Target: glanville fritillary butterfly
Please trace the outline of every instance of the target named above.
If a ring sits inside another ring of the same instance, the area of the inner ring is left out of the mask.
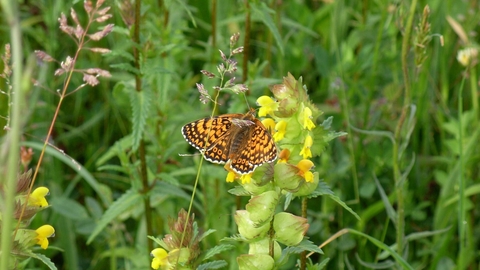
[[[271,135],[260,121],[255,118],[255,112],[253,109],[245,114],[227,114],[201,119],[185,125],[182,129],[182,134],[188,143],[203,153],[204,158],[210,162],[222,164],[229,162],[232,170],[239,174],[248,174],[252,172],[259,166],[263,164],[275,161],[278,155],[276,146]]]

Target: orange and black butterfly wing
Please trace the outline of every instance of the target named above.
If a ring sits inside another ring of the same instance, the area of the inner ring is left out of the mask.
[[[250,135],[244,146],[240,150],[238,154],[232,159],[231,168],[236,172],[240,174],[247,174],[252,172],[259,166],[263,164],[275,161],[278,155],[276,146],[271,135],[258,119],[252,119],[256,123],[251,127],[252,129]]]
[[[231,138],[230,134],[232,125],[232,119],[243,116],[240,114],[226,114],[217,117],[201,119],[190,123],[186,125],[182,128],[182,134],[188,143],[203,153],[206,160],[216,163],[225,163],[228,159],[228,149]]]

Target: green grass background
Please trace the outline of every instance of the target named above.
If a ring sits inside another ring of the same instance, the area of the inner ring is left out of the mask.
[[[319,245],[341,229],[348,228],[356,229],[390,246],[396,244],[397,230],[388,201],[397,210],[399,200],[394,175],[396,166],[404,177],[403,205],[406,241],[401,255],[415,269],[480,269],[479,144],[478,71],[474,64],[467,69],[456,61],[457,52],[466,47],[477,47],[480,16],[480,3],[475,0],[458,1],[440,0],[418,1],[414,12],[412,36],[404,63],[401,52],[412,1],[190,1],[142,1],[139,51],[142,56],[143,86],[150,103],[143,133],[149,181],[155,186],[150,193],[153,236],[168,234],[167,217],[175,217],[180,208],[187,208],[200,156],[178,156],[194,152],[184,140],[180,132],[181,125],[211,114],[212,105],[201,105],[195,83],[202,82],[208,88],[217,83],[199,74],[202,69],[213,71],[220,60],[219,49],[228,52],[229,36],[240,32],[240,46],[248,36],[248,64],[239,54],[238,82],[247,77],[250,91],[247,97],[250,105],[254,106],[256,98],[269,93],[268,86],[280,82],[288,71],[297,78],[301,76],[312,101],[325,112],[323,120],[332,115],[334,130],[348,132],[348,136],[333,141],[321,157],[315,159],[316,169],[336,194],[361,217],[360,221],[330,199],[321,197],[309,200],[309,239]],[[134,80],[131,31],[121,17],[122,1],[106,1],[112,8],[114,31],[99,42],[92,42],[86,46],[110,48],[113,52],[103,56],[84,51],[77,62],[77,68],[99,67],[110,71],[113,76],[94,87],[86,87],[68,96],[63,102],[50,142],[66,153],[48,151],[35,184],[50,187],[49,208],[36,216],[30,227],[48,223],[56,227],[56,235],[50,245],[60,248],[43,252],[61,269],[134,269],[148,267],[149,257],[143,204],[133,204],[120,213],[87,245],[87,240],[109,207],[132,189],[140,188],[139,154],[131,151],[132,116],[131,91]],[[22,50],[27,60],[35,50],[42,50],[61,61],[76,51],[75,43],[59,29],[57,20],[61,12],[69,14],[71,7],[77,11],[81,22],[86,22],[82,1],[26,1],[19,4],[22,33]],[[234,210],[248,201],[227,193],[235,185],[225,183],[226,173],[220,165],[204,163],[193,209],[199,228],[218,230],[201,243],[204,250],[214,246],[223,238],[237,233],[233,219]],[[52,76],[58,65],[38,62],[33,66],[33,77],[51,91],[33,85],[27,94],[27,104],[22,115],[24,124],[24,144],[34,148],[36,162],[58,101],[55,91],[63,86],[64,76]],[[312,256],[314,263],[331,258],[325,269],[369,269],[376,265],[389,269],[399,267],[375,245],[358,235],[346,234],[323,246],[324,255]],[[218,113],[243,113],[248,109],[243,96],[221,94]],[[397,141],[402,153],[397,162],[392,158],[394,149],[390,136],[395,132],[406,98],[411,100],[408,114]],[[419,25],[426,4],[430,10],[428,35],[421,37],[415,29]],[[239,245],[235,251],[219,255],[235,270],[235,257],[246,252],[246,245]],[[9,41],[9,26],[0,17],[0,52]],[[6,95],[0,94],[0,126],[4,126],[9,115]],[[452,17],[467,34],[468,40],[462,40],[446,18]],[[402,63],[407,68],[410,78],[410,96],[406,96]],[[70,92],[82,83],[81,76],[74,76],[70,86]],[[291,211],[299,213],[300,204],[298,200],[291,205]],[[132,17],[133,8],[125,10],[124,17]],[[0,78],[0,88],[6,91],[6,81]],[[41,264],[31,261],[30,266]]]

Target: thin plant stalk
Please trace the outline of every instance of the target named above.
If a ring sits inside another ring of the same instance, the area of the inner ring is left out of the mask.
[[[471,92],[472,106],[474,113],[475,119],[479,119],[478,96],[478,86],[477,81],[478,81],[476,65],[471,65],[469,74],[470,76],[470,84]]]
[[[142,137],[139,144],[138,154],[140,159],[140,174],[142,185],[142,192],[145,196],[144,197],[144,210],[145,214],[147,235],[153,235],[152,222],[152,211],[150,203],[150,196],[148,196],[151,187],[148,181],[146,158],[145,142]],[[135,3],[135,20],[134,25],[133,38],[134,44],[140,44],[140,27],[141,17],[140,13],[141,5],[141,1],[137,0]],[[134,61],[134,65],[137,70],[140,70],[140,53],[137,47],[133,46]],[[135,74],[135,87],[137,92],[142,92],[142,79],[140,74]],[[147,243],[148,251],[153,250],[153,244],[151,240],[147,239]]]
[[[458,227],[459,241],[458,268],[456,269],[465,269],[465,254],[467,246],[466,239],[465,229],[466,223],[466,217],[464,200],[465,184],[463,173],[464,164],[463,145],[463,126],[462,122],[463,106],[463,91],[465,79],[465,76],[464,76],[461,82],[460,88],[458,92],[458,136],[459,148],[459,168],[460,166],[458,177],[459,192],[458,209]],[[474,117],[477,117],[476,112]],[[472,68],[471,71],[475,71]],[[465,70],[465,74],[468,72]],[[473,74],[470,76],[473,77]],[[475,99],[474,97],[471,98]]]
[[[245,0],[245,28],[244,33],[245,31],[243,58],[242,71],[243,69],[242,76],[242,82],[246,82],[248,79],[248,63],[250,47],[249,44],[250,44],[251,18],[251,13],[249,4],[249,0]]]
[[[22,89],[22,77],[23,61],[20,23],[18,17],[18,7],[16,1],[1,0],[1,2],[6,21],[9,23],[10,30],[12,54],[13,72],[13,80],[12,84],[13,88],[13,104],[10,108],[10,112],[11,126],[7,136],[7,143],[5,144],[8,149],[3,157],[8,157],[8,164],[6,168],[7,172],[6,182],[4,182],[4,196],[1,229],[2,238],[1,242],[0,269],[8,269],[10,261],[10,253],[12,246],[12,238],[7,236],[12,235],[13,221],[10,217],[13,217],[16,185],[15,185],[19,164],[19,140],[21,132],[21,124],[20,113],[22,104],[25,104],[24,89]]]
[[[417,4],[417,0],[412,0],[405,29],[405,33],[403,38],[401,56],[401,62],[404,81],[404,90],[405,88],[403,108],[394,133],[395,142],[393,146],[393,160],[394,178],[396,186],[397,202],[397,228],[396,232],[397,252],[402,255],[404,248],[405,220],[405,211],[404,184],[400,184],[401,178],[401,173],[399,163],[399,146],[401,138],[401,131],[409,110],[409,107],[411,103],[411,84],[409,74],[408,53],[411,46],[410,42],[414,17]]]

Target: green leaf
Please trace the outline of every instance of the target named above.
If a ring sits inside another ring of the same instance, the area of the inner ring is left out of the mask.
[[[121,63],[117,64],[111,64],[110,66],[111,68],[115,68],[126,71],[130,72],[136,75],[140,75],[140,71],[136,68],[131,65],[132,64],[126,63]]]
[[[213,229],[210,229],[206,231],[207,232],[202,233],[200,239],[199,237],[199,241],[201,241],[207,237],[209,235],[217,231]]]
[[[367,239],[378,247],[384,250],[390,254],[400,265],[403,269],[411,269],[413,270],[413,267],[408,264],[402,257],[391,248],[385,244],[378,240],[370,236],[359,231],[357,231],[353,229],[347,229],[343,230],[353,234],[361,236]]]
[[[368,269],[395,269],[395,262],[390,260],[387,260],[380,262],[371,263],[363,261],[357,253],[355,253],[355,256],[357,260],[360,264]]]
[[[265,3],[261,2],[260,4],[255,3],[251,3],[250,6],[253,12],[252,11],[252,16],[255,20],[259,20],[261,21],[268,27],[272,34],[276,42],[279,49],[281,56],[282,54],[283,57],[284,53],[283,43],[279,32],[270,14],[275,12],[268,8]]]
[[[134,152],[139,148],[140,141],[143,137],[143,133],[145,128],[147,118],[148,118],[153,98],[151,88],[149,87],[144,87],[142,91],[134,91],[133,88],[130,92],[130,98],[132,110],[132,132],[133,142],[132,147]]]
[[[222,260],[216,260],[218,261],[214,261],[199,265],[197,268],[197,270],[200,269],[200,270],[209,269],[226,269],[224,268],[228,265],[226,261]]]
[[[316,245],[312,242],[306,239],[304,239],[296,246],[290,246],[284,249],[286,250],[288,249],[287,253],[292,254],[298,254],[304,251],[308,251],[317,253],[322,254],[323,254],[323,251]]]
[[[60,160],[65,164],[69,166],[85,180],[97,194],[101,199],[104,205],[106,206],[110,204],[110,198],[106,195],[104,191],[105,187],[101,184],[97,182],[97,181],[89,171],[81,165],[75,161],[75,160],[64,153],[50,146],[47,146],[46,153]],[[34,142],[25,142],[21,145],[28,147],[38,150],[39,152],[43,149],[43,144],[38,143]]]
[[[132,135],[128,135],[115,142],[113,146],[109,148],[107,152],[106,152],[100,157],[98,159],[95,164],[98,167],[104,164],[105,163],[109,160],[117,156],[120,150],[121,151],[125,152],[128,150],[127,149],[131,148],[132,142]]]
[[[217,254],[233,249],[236,246],[229,244],[220,244],[208,250],[207,251],[205,255],[204,260],[207,260]]]
[[[228,190],[228,194],[229,193],[236,196],[251,196],[251,193],[246,190],[242,186],[238,185],[240,186],[236,186],[233,188]]]
[[[110,57],[117,59],[119,58],[123,58],[129,61],[134,61],[134,58],[132,54],[122,49],[123,50],[115,50],[115,49],[107,53],[103,56]]]
[[[390,203],[388,197],[385,192],[383,188],[377,178],[376,175],[373,175],[374,180],[381,197],[382,201],[385,206],[386,211],[388,216],[395,226],[396,228],[397,222],[397,214],[393,207]]]
[[[360,217],[348,206],[337,196],[336,196],[326,183],[322,181],[320,181],[316,189],[308,198],[311,198],[320,196],[325,195],[329,197],[336,202],[353,215],[360,221]]]
[[[327,258],[325,259],[319,264],[312,265],[313,267],[317,267],[312,269],[319,269],[317,270],[324,269],[330,260],[330,258]],[[309,267],[308,269],[310,269]]]
[[[93,240],[111,221],[117,217],[122,214],[130,208],[142,203],[143,203],[142,197],[135,189],[131,189],[126,192],[119,198],[107,209],[105,213],[102,217],[87,241],[87,244],[90,244]]]
[[[90,217],[89,216],[85,208],[79,203],[71,199],[64,197],[54,197],[51,201],[51,205],[53,210],[59,214],[72,220],[80,220],[87,219]]]
[[[49,269],[53,270],[57,270],[57,269],[54,263],[49,258],[42,254],[34,253],[30,256],[44,263]]]

